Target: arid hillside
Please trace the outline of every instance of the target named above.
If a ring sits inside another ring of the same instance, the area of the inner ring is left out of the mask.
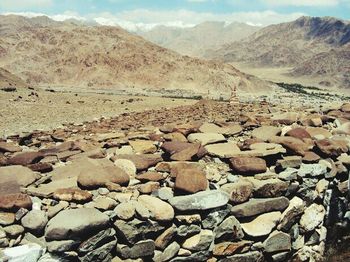
[[[207,57],[228,62],[241,62],[249,64],[253,66],[272,67],[295,67],[290,74],[297,76],[322,77],[326,86],[333,85],[350,88],[349,80],[350,78],[349,67],[350,33],[350,22],[328,17],[323,18],[317,17],[302,17],[293,22],[272,25],[262,29],[245,39],[240,41],[234,42],[223,47],[216,51],[207,53]]]
[[[267,88],[266,83],[245,75],[232,66],[216,62],[205,61],[180,55],[151,43],[138,36],[133,35],[118,27],[94,26],[79,25],[68,22],[55,22],[46,17],[41,17],[32,19],[15,16],[0,16],[0,65],[23,79],[30,85],[87,87],[98,89],[103,88],[136,90],[155,90],[159,92],[176,92],[198,93],[218,97],[230,95],[230,91],[234,87],[245,89]]]
[[[205,22],[189,28],[184,28],[164,26],[158,26],[149,31],[141,31],[137,33],[144,37],[144,38],[161,46],[178,52],[181,54],[198,57],[202,57],[211,50],[215,50],[226,44],[242,39],[252,34],[260,29],[262,27],[248,25],[244,23],[234,22],[228,25],[224,22]]]
[[[16,76],[12,74],[8,71],[2,68],[0,68],[0,88],[6,88],[4,89],[11,87],[26,87],[27,85],[23,80]]]

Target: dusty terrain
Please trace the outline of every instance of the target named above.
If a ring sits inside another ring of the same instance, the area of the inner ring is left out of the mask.
[[[196,100],[191,100],[151,97],[139,97],[101,94],[82,92],[78,89],[76,93],[52,92],[46,91],[39,89],[32,90],[23,88],[17,88],[17,92],[5,92],[0,90],[0,137],[7,135],[40,129],[49,130],[71,122],[76,123],[80,123],[84,121],[92,121],[94,118],[109,117],[128,112],[142,111],[150,109],[170,108],[175,106],[193,104]]]

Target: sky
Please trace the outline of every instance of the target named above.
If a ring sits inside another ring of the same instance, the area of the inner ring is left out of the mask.
[[[224,21],[228,23],[235,21],[256,25],[264,26],[277,23],[292,21],[303,15],[314,16],[332,16],[348,20],[350,20],[350,0],[0,0],[0,14],[7,14],[13,13],[28,16],[46,15],[55,20],[63,20],[71,18],[88,21],[94,21],[104,25],[119,25],[131,31],[134,31],[139,29],[146,30],[150,29],[157,25],[164,25],[184,27],[193,26],[205,21]]]

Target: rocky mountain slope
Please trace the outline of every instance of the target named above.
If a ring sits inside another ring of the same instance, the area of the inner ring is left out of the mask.
[[[234,22],[228,25],[224,22],[205,22],[190,28],[183,28],[164,26],[158,26],[149,31],[141,31],[137,33],[146,39],[159,45],[178,52],[181,54],[198,57],[202,57],[210,50],[215,50],[226,44],[242,39],[252,34],[261,28],[257,26],[252,26],[244,23]]]
[[[23,80],[16,76],[12,74],[8,71],[2,68],[0,68],[0,88],[17,87],[24,87],[28,85],[23,81]]]
[[[239,88],[254,88],[259,87],[254,78],[248,80],[247,76],[237,70],[233,66],[186,57],[153,44],[138,36],[133,35],[118,27],[94,26],[79,25],[69,22],[56,22],[46,17],[41,17],[32,19],[15,16],[0,16],[0,65],[24,79],[29,84],[38,85],[86,87],[93,88],[127,89],[137,92],[144,90],[155,90],[159,92],[178,92],[197,93],[214,96],[229,96],[232,86]]]
[[[306,75],[312,77],[324,77],[326,82],[333,81],[329,84],[336,84],[341,87],[350,87],[349,83],[350,75],[348,64],[349,64],[350,36],[350,22],[334,18],[302,17],[293,22],[272,25],[260,30],[247,38],[241,41],[234,42],[223,47],[216,51],[207,53],[207,57],[218,59],[227,62],[242,62],[258,66],[295,67],[292,74],[301,76]]]

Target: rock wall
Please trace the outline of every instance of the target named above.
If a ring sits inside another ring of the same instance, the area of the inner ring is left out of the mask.
[[[328,245],[349,235],[349,179],[350,105],[325,110],[321,113],[307,112],[303,109],[284,113],[282,108],[271,109],[268,105],[242,106],[225,103],[200,103],[193,107],[184,107],[167,111],[153,111],[141,114],[127,114],[115,118],[82,125],[74,125],[50,132],[38,132],[9,138],[0,143],[0,255],[1,261],[114,261],[313,261],[320,261],[325,258]]]

